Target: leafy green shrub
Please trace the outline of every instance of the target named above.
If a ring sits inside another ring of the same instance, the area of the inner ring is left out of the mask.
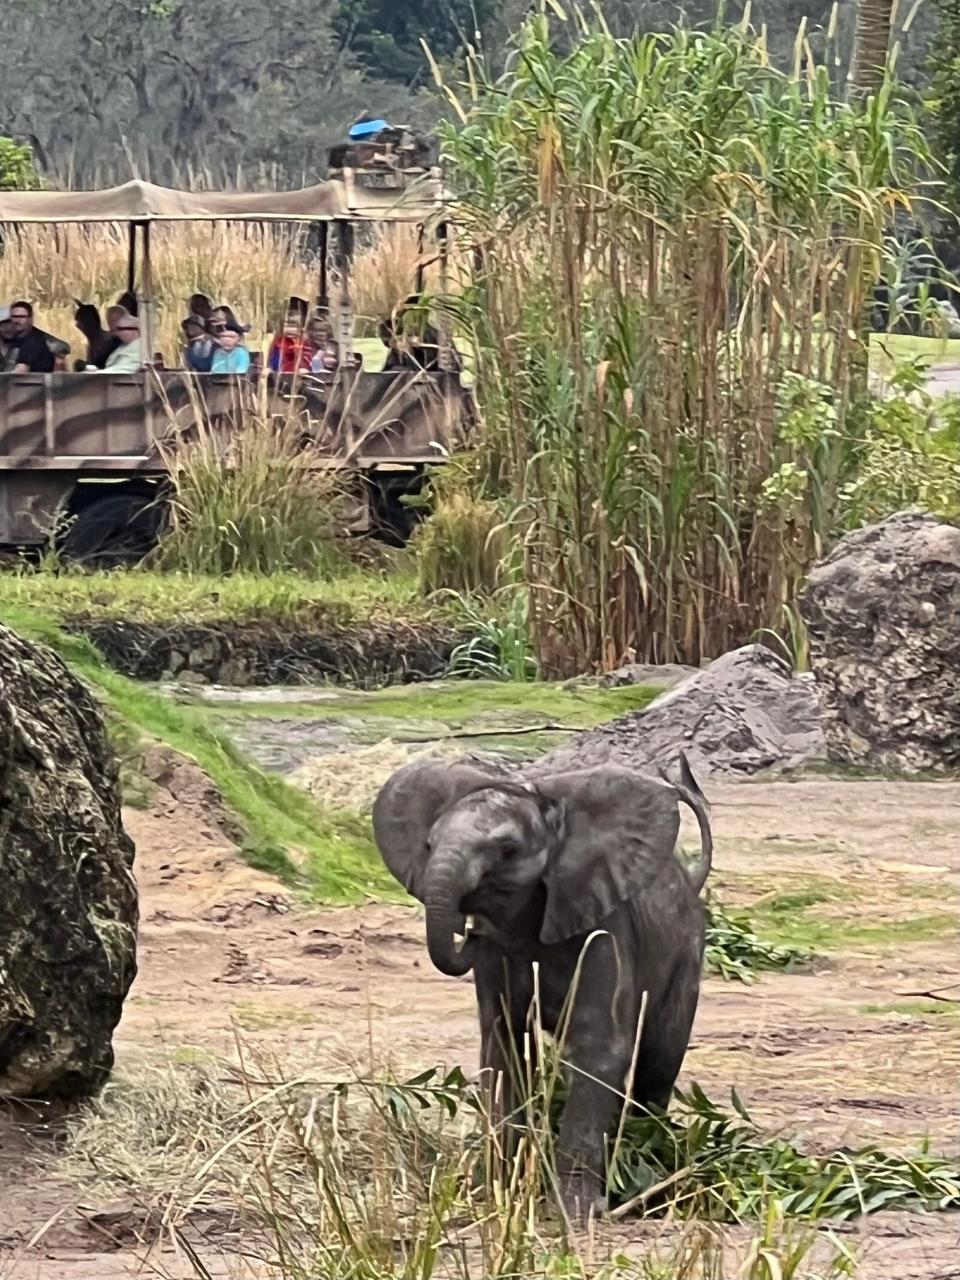
[[[669,1114],[646,1115],[632,1109],[625,1118],[610,1166],[611,1198],[619,1217],[629,1210],[640,1214],[669,1212],[673,1217],[731,1223],[762,1216],[774,1198],[783,1214],[816,1222],[828,1219],[845,1220],[884,1209],[943,1210],[960,1207],[960,1167],[925,1147],[913,1156],[891,1155],[875,1147],[805,1155],[787,1138],[765,1134],[748,1113],[735,1091],[730,1094],[734,1115],[714,1102],[694,1083],[685,1091],[677,1091]],[[452,1119],[462,1111],[482,1114],[483,1106],[459,1070],[434,1069],[423,1072],[401,1085],[383,1085],[383,1105],[389,1112],[392,1123],[419,1133],[424,1126],[420,1116],[436,1108]],[[547,1108],[554,1133],[567,1093],[555,1054],[548,1050],[531,1114],[535,1124],[541,1108]],[[424,1153],[427,1159],[442,1151],[442,1145],[428,1139]]]
[[[731,916],[717,901],[710,901],[706,907],[707,924],[705,958],[706,971],[717,975],[728,981],[734,980],[752,984],[758,971],[787,970],[808,965],[813,957],[807,949],[790,944],[780,945],[768,942],[754,933],[744,918]]]
[[[668,1201],[674,1214],[718,1221],[737,1221],[756,1215],[773,1195],[785,1214],[798,1218],[843,1220],[889,1208],[932,1210],[960,1207],[960,1168],[925,1148],[913,1157],[887,1154],[875,1147],[816,1155],[804,1154],[786,1138],[765,1136],[753,1121],[734,1091],[731,1097],[736,1117],[714,1104],[695,1083],[687,1092],[676,1091],[677,1105],[665,1116],[627,1118],[613,1179],[621,1203],[639,1199],[639,1207],[647,1205],[646,1193],[671,1179]]]
[[[883,518],[901,509],[918,508],[950,519],[960,515],[960,397],[936,398],[925,387],[925,366],[919,359],[900,363],[888,381],[894,394],[871,401],[865,412],[865,428],[856,448],[852,474],[840,491],[840,520],[850,530]]]
[[[0,136],[0,190],[34,190],[40,186],[39,175],[36,168],[31,147],[16,142],[8,137]]]
[[[456,647],[450,657],[446,674],[453,677],[522,681],[538,679],[540,671],[531,646],[527,595],[519,589],[508,589],[484,611],[468,597],[457,598],[457,615],[474,633],[471,639]]]

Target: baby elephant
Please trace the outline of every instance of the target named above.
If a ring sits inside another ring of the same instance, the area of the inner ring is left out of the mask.
[[[542,1025],[549,1034],[561,1030],[570,1086],[556,1146],[561,1198],[568,1213],[579,1219],[602,1195],[606,1139],[614,1132],[633,1066],[632,1097],[639,1105],[666,1108],[687,1047],[698,999],[704,943],[704,916],[698,897],[710,870],[712,845],[706,801],[681,754],[681,781],[676,785],[613,765],[520,781],[493,766],[470,760],[417,762],[400,769],[380,791],[373,809],[374,835],[385,862],[399,881],[426,906],[427,946],[435,967],[455,977],[473,970],[481,1024],[482,1064],[493,1081],[500,1077],[506,1115],[522,1102],[517,1074],[534,993],[534,962],[538,965],[537,995]],[[689,873],[676,858],[681,799],[695,812],[701,832],[701,858]],[[459,949],[454,935],[467,935]]]

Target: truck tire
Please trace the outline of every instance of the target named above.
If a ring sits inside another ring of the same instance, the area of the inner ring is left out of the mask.
[[[103,568],[135,563],[148,554],[157,544],[166,524],[167,504],[160,494],[149,495],[133,492],[98,497],[80,510],[60,544],[60,554],[66,560]]]
[[[374,472],[368,479],[372,527],[371,532],[373,537],[389,546],[400,547],[405,545],[422,517],[422,512],[403,503],[402,498],[407,495],[418,495],[423,485],[423,472],[408,473]]]

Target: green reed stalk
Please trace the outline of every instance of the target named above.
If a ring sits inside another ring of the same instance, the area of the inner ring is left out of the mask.
[[[904,178],[926,154],[919,132],[896,102],[892,83],[859,107],[835,99],[826,69],[810,66],[794,78],[769,66],[762,45],[744,28],[617,39],[585,22],[579,40],[560,46],[542,14],[526,24],[507,72],[493,81],[475,59],[461,127],[447,131],[446,147],[468,240],[477,250],[478,276],[457,305],[475,330],[480,391],[487,425],[485,492],[496,498],[514,528],[538,661],[543,672],[560,675],[624,660],[699,662],[777,620],[807,567],[833,535],[836,498],[854,455],[849,417],[859,317],[885,251],[883,232],[892,210],[908,201]],[[832,388],[829,431],[785,432],[781,389],[788,374]]]

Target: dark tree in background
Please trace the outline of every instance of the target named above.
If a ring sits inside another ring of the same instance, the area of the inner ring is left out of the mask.
[[[417,128],[433,129],[446,105],[434,90],[421,44],[422,38],[454,82],[459,51],[480,32],[482,48],[493,69],[500,70],[511,48],[510,37],[539,0],[27,0],[11,9],[0,40],[0,132],[29,145],[49,180],[78,187],[122,181],[134,175],[172,184],[298,185],[324,176],[327,151],[362,110]],[[828,40],[833,0],[752,0],[749,17],[755,30],[764,30],[771,59],[780,66],[791,66],[800,22],[814,57],[828,57],[837,93],[844,91],[859,1],[840,0],[836,30]],[[664,30],[676,22],[708,28],[718,21],[716,0],[596,0],[615,35]],[[923,92],[933,25],[933,4],[900,6],[913,20],[908,34],[895,33],[903,46],[897,74]],[[887,46],[874,18],[889,22],[890,0],[859,0],[868,41],[861,67],[878,66],[876,50]],[[947,107],[956,90],[955,69],[944,47],[940,96]],[[725,0],[719,21],[741,21],[745,0]],[[552,30],[558,45],[576,36],[576,22],[556,20]],[[960,1],[943,0],[947,14]],[[575,0],[558,0],[569,12]]]
[[[854,96],[863,97],[877,90],[883,82],[890,48],[893,25],[893,13],[895,0],[857,0],[853,53],[850,76],[850,91]]]
[[[938,154],[948,170],[948,201],[953,212],[960,217],[960,0],[938,0],[939,28],[930,61],[932,73],[932,96],[931,107],[935,123]]]
[[[426,43],[434,57],[441,61],[452,58],[466,43],[475,43],[475,32],[484,30],[502,7],[501,0],[341,0],[333,24],[341,48],[350,52],[360,67],[371,76],[408,85],[420,83],[424,78],[426,70],[421,40]]]

